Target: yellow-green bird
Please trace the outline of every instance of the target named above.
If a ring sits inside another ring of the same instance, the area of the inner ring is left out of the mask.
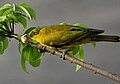
[[[38,42],[42,45],[46,47],[54,48],[58,48],[63,49],[70,50],[74,49],[75,46],[80,44],[89,43],[93,41],[99,42],[103,41],[108,42],[120,42],[120,38],[119,36],[107,35],[99,35],[105,31],[101,30],[88,28],[84,28],[76,26],[70,25],[50,25],[52,26],[48,26],[45,28],[38,28],[34,29],[29,33],[29,37],[34,40]]]

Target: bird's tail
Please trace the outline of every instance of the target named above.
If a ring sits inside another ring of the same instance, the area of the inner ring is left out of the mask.
[[[120,37],[119,36],[115,36],[105,35],[98,35],[93,37],[92,36],[91,41],[97,41],[95,42],[100,41],[115,42],[120,42]]]

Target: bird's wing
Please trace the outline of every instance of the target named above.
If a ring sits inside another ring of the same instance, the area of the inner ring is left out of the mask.
[[[49,46],[57,47],[61,47],[65,45],[68,45],[75,42],[76,41],[91,35],[92,33],[95,34],[95,30],[94,29],[89,29],[79,28],[74,26],[68,25],[64,26],[66,25],[61,25],[57,26],[51,26],[43,30],[48,32],[46,34],[43,38],[42,41],[44,43],[41,43]],[[94,32],[92,31],[94,30]]]

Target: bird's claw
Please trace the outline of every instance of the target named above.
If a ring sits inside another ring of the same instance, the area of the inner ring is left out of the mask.
[[[67,52],[65,51],[63,51],[62,55],[59,57],[64,59],[62,60],[65,60],[65,56]]]
[[[46,47],[44,46],[43,46],[42,49],[44,52]]]
[[[55,52],[50,53],[53,55],[55,55]]]
[[[43,45],[41,49],[39,49],[39,51],[40,53],[45,52],[46,52],[46,47],[44,46]]]

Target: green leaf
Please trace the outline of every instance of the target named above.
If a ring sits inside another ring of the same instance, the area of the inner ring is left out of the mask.
[[[74,56],[75,55],[77,54],[79,49],[79,45],[78,45],[76,46],[75,47],[72,51]]]
[[[37,27],[31,27],[27,29],[24,34],[29,34],[32,30],[36,28]]]
[[[9,30],[10,25],[9,22],[6,20],[4,22],[1,22],[1,28],[0,29],[4,32],[4,34],[8,33],[10,30]],[[3,28],[2,30],[1,28]],[[4,29],[4,30],[3,29]],[[7,31],[7,32],[6,31]]]
[[[69,55],[74,57],[73,52],[72,51],[68,51],[68,53]]]
[[[94,41],[90,43],[92,44],[95,49],[96,45],[96,42]]]
[[[9,38],[2,36],[0,36],[0,54],[3,54],[5,50],[8,46],[8,42],[9,44],[8,39]]]
[[[75,23],[77,24],[73,24],[73,26],[76,26],[84,28],[90,28],[86,25],[81,23]]]
[[[15,17],[16,17],[18,22],[20,22],[23,26],[25,30],[27,26],[27,22],[26,19],[22,16],[18,14],[16,14]]]
[[[18,47],[18,51],[21,53],[22,42],[19,42]]]
[[[79,50],[79,45],[75,46],[75,47],[72,51],[68,51],[68,53],[69,55],[74,57],[78,52]]]
[[[25,46],[22,51],[22,54],[21,63],[22,61],[21,66],[22,64],[22,68],[26,73],[27,71],[25,64],[25,61],[28,61],[30,65],[34,67],[38,67],[40,64],[40,62],[44,54],[43,53],[39,53],[37,48],[36,48],[29,46]]]
[[[79,48],[79,57],[78,58],[83,61],[84,61],[84,49],[82,45],[80,45]]]
[[[10,19],[12,23],[12,19],[13,20],[17,23],[18,23],[18,21],[15,15],[11,14],[10,14],[6,16],[8,17],[6,18],[10,18],[8,19],[10,23]]]
[[[15,5],[13,4],[14,5],[8,4],[4,5],[2,8],[1,6],[0,13],[1,16],[5,15],[5,16],[10,14],[14,14],[13,13],[15,10]]]
[[[4,12],[9,9],[11,8],[11,4],[6,4],[0,8],[0,16],[3,16]]]
[[[27,10],[29,13],[31,17],[32,18],[36,19],[36,12],[27,4],[23,2],[22,2],[18,5],[24,7],[26,10],[27,8]]]
[[[24,11],[27,16],[30,21],[31,19],[32,18],[30,14],[26,8],[22,6],[17,6],[23,11]]]
[[[0,11],[6,9],[11,8],[11,4],[6,4],[0,8]]]
[[[4,46],[2,41],[0,41],[0,54],[3,54],[4,52]]]
[[[22,51],[21,62],[21,66],[23,70],[27,73],[28,73],[27,69],[26,68],[25,62],[28,61],[29,61],[30,52],[28,51],[30,47],[31,46],[27,46],[23,48]]]
[[[6,9],[8,10],[4,11],[3,15],[5,15],[5,16],[13,13],[13,9]]]
[[[7,17],[5,16],[0,16],[0,22],[1,22],[5,21]]]
[[[22,56],[23,56],[25,60],[29,61],[29,58],[31,53],[30,52],[31,46],[25,46],[22,51]]]
[[[16,9],[16,5],[14,4],[12,4],[12,8],[14,12]]]
[[[42,55],[42,53],[39,53],[37,48],[31,47],[31,51],[29,52],[31,52],[29,60],[29,63],[34,67],[38,67],[40,64],[41,59]]]
[[[80,45],[79,48],[79,52],[78,59],[82,61],[84,61],[84,49],[82,45]],[[81,66],[80,65],[76,65],[76,71],[75,69],[76,73],[79,69],[80,71]]]
[[[8,44],[9,42],[7,37],[5,37],[3,41],[4,49],[5,50],[8,46]]]
[[[21,66],[23,70],[27,73],[29,73],[27,70],[25,63],[26,61],[23,56],[22,54],[21,59]]]
[[[75,72],[79,71],[81,67],[80,65],[76,65],[76,69]]]

